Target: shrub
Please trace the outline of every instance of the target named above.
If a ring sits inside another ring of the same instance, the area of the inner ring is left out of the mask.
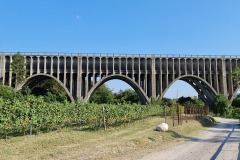
[[[236,98],[232,101],[232,106],[236,108],[240,108],[240,97]]]
[[[232,114],[234,119],[235,118],[240,119],[240,108],[234,108]]]
[[[1,97],[5,100],[10,99],[14,99],[14,98],[16,95],[16,93],[13,88],[9,87],[10,86],[5,86],[1,84],[0,85],[0,97]]]
[[[213,103],[213,113],[217,115],[222,116],[228,117],[231,116],[232,108],[232,107],[229,100],[222,94],[218,94],[220,95],[216,95],[216,96]]]

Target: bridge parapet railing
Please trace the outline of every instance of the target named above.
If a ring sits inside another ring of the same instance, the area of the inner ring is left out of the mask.
[[[26,56],[66,56],[81,56],[102,57],[124,57],[129,58],[127,57],[142,58],[199,58],[212,58],[229,59],[240,59],[240,55],[210,55],[212,54],[206,55],[208,54],[204,55],[184,54],[135,54],[117,53],[72,53],[54,52],[19,52],[22,54]],[[17,53],[18,52],[0,52],[0,54],[9,55],[13,55]]]

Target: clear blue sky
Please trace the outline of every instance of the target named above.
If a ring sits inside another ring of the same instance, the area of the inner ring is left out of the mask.
[[[73,0],[69,1],[65,0],[18,0],[0,0],[0,51],[5,52],[15,51],[26,52],[73,52],[96,53],[123,53],[170,54],[228,54],[235,55],[240,53],[240,0],[186,0],[182,1],[178,0],[96,0]],[[181,83],[170,93],[170,97],[176,97],[176,89],[180,97],[182,89],[187,94],[193,93],[192,89],[186,90]],[[109,83],[110,87],[117,86],[113,83]]]

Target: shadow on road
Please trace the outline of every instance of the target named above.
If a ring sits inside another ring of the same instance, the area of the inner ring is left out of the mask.
[[[197,142],[201,142],[206,143],[204,142],[211,143],[220,143],[219,147],[218,148],[211,158],[210,160],[214,160],[216,159],[226,143],[238,143],[238,159],[240,160],[240,138],[239,134],[240,124],[237,122],[231,122],[229,123],[220,123],[210,127],[210,128],[205,131],[208,132],[212,132],[216,133],[216,136],[214,137],[209,137],[205,139],[203,138],[204,139],[193,137],[189,137],[182,135],[179,134],[173,131],[169,131],[175,139],[176,138],[183,138],[187,140],[185,141]],[[206,122],[202,123],[203,127],[205,125],[206,127]]]
[[[231,131],[230,131],[228,135],[221,144],[215,153],[211,158],[210,160],[215,160],[219,154],[222,150],[223,147],[230,137],[233,132],[234,132],[235,128],[234,126]]]

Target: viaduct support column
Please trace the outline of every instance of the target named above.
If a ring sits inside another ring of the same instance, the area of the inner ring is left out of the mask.
[[[138,61],[138,84],[141,88],[141,70],[140,65],[141,67],[140,58],[139,56]]]
[[[151,71],[152,72],[151,75],[151,88],[152,92],[151,95],[152,97],[156,97],[156,81],[155,66],[155,58],[152,58],[152,62]]]
[[[57,78],[59,81],[60,68],[59,69],[60,65],[59,67],[60,59],[58,55],[57,60]]]
[[[95,57],[93,57],[93,78],[92,82],[93,84],[92,85],[94,86],[96,82],[96,77],[95,68],[96,70],[95,65]]]
[[[66,75],[66,56],[64,56],[64,69],[63,74],[64,72],[64,77],[63,81],[64,83],[64,87],[66,87],[66,80],[67,82]]]
[[[77,98],[82,99],[82,94],[81,96],[82,89],[81,85],[82,87],[82,58],[80,57],[78,57],[78,65],[77,80]]]
[[[73,57],[71,57],[71,61],[70,64],[71,62],[70,66],[71,64],[70,68],[71,66],[70,71],[70,94],[73,95]]]
[[[33,57],[31,55],[30,60],[30,76],[32,76],[33,72]]]
[[[144,89],[147,95],[149,96],[148,92],[148,88],[147,83],[148,85],[147,72],[147,59],[145,55],[145,78],[144,85]]]
[[[219,83],[218,78],[218,72],[217,63],[218,63],[217,59],[215,59],[215,63],[214,70],[215,68],[214,82],[216,89],[217,93],[220,93],[219,86],[219,85],[218,81]]]
[[[5,84],[5,57],[3,53],[1,55],[1,63],[0,61],[2,70],[1,72],[2,80],[2,84]]]
[[[89,65],[89,59],[88,55],[86,59],[87,61],[87,66],[86,64],[87,69],[86,67],[86,72],[85,85],[85,89],[84,98],[85,98],[89,90],[89,85],[88,87],[89,81],[88,83],[89,77],[89,69],[88,71]]]
[[[219,86],[221,86],[221,90],[223,94],[227,97],[228,95],[227,90],[227,86],[226,71],[226,67],[225,60],[222,60],[222,72],[220,80],[221,85]]]
[[[37,74],[41,73],[40,72],[40,59],[38,55],[37,57]]]
[[[8,67],[10,68],[9,75],[9,86],[12,86],[12,72],[11,65]],[[10,65],[12,62],[12,56],[10,56]]]
[[[46,56],[44,56],[44,57],[44,74],[48,73],[47,72],[46,65],[47,67]]]
[[[163,96],[163,88],[162,90],[163,85],[163,82],[162,75],[163,77],[162,72],[162,58],[160,58],[160,63],[159,74],[159,78],[160,86],[159,84],[160,89],[159,87],[159,92],[161,99]]]
[[[168,58],[166,58],[166,62],[165,66],[166,64],[166,69],[165,74],[166,72],[165,82],[164,91],[167,87],[168,88],[169,83],[168,76],[169,75],[168,68]]]
[[[230,77],[229,79],[228,77],[227,82],[229,85],[227,86],[228,88],[229,97],[230,99],[233,95],[233,91],[234,93],[233,88],[233,81]],[[229,69],[230,73],[232,73],[232,60],[230,60],[230,64]]]
[[[51,56],[51,63],[50,74],[52,77],[53,73],[53,56]]]

